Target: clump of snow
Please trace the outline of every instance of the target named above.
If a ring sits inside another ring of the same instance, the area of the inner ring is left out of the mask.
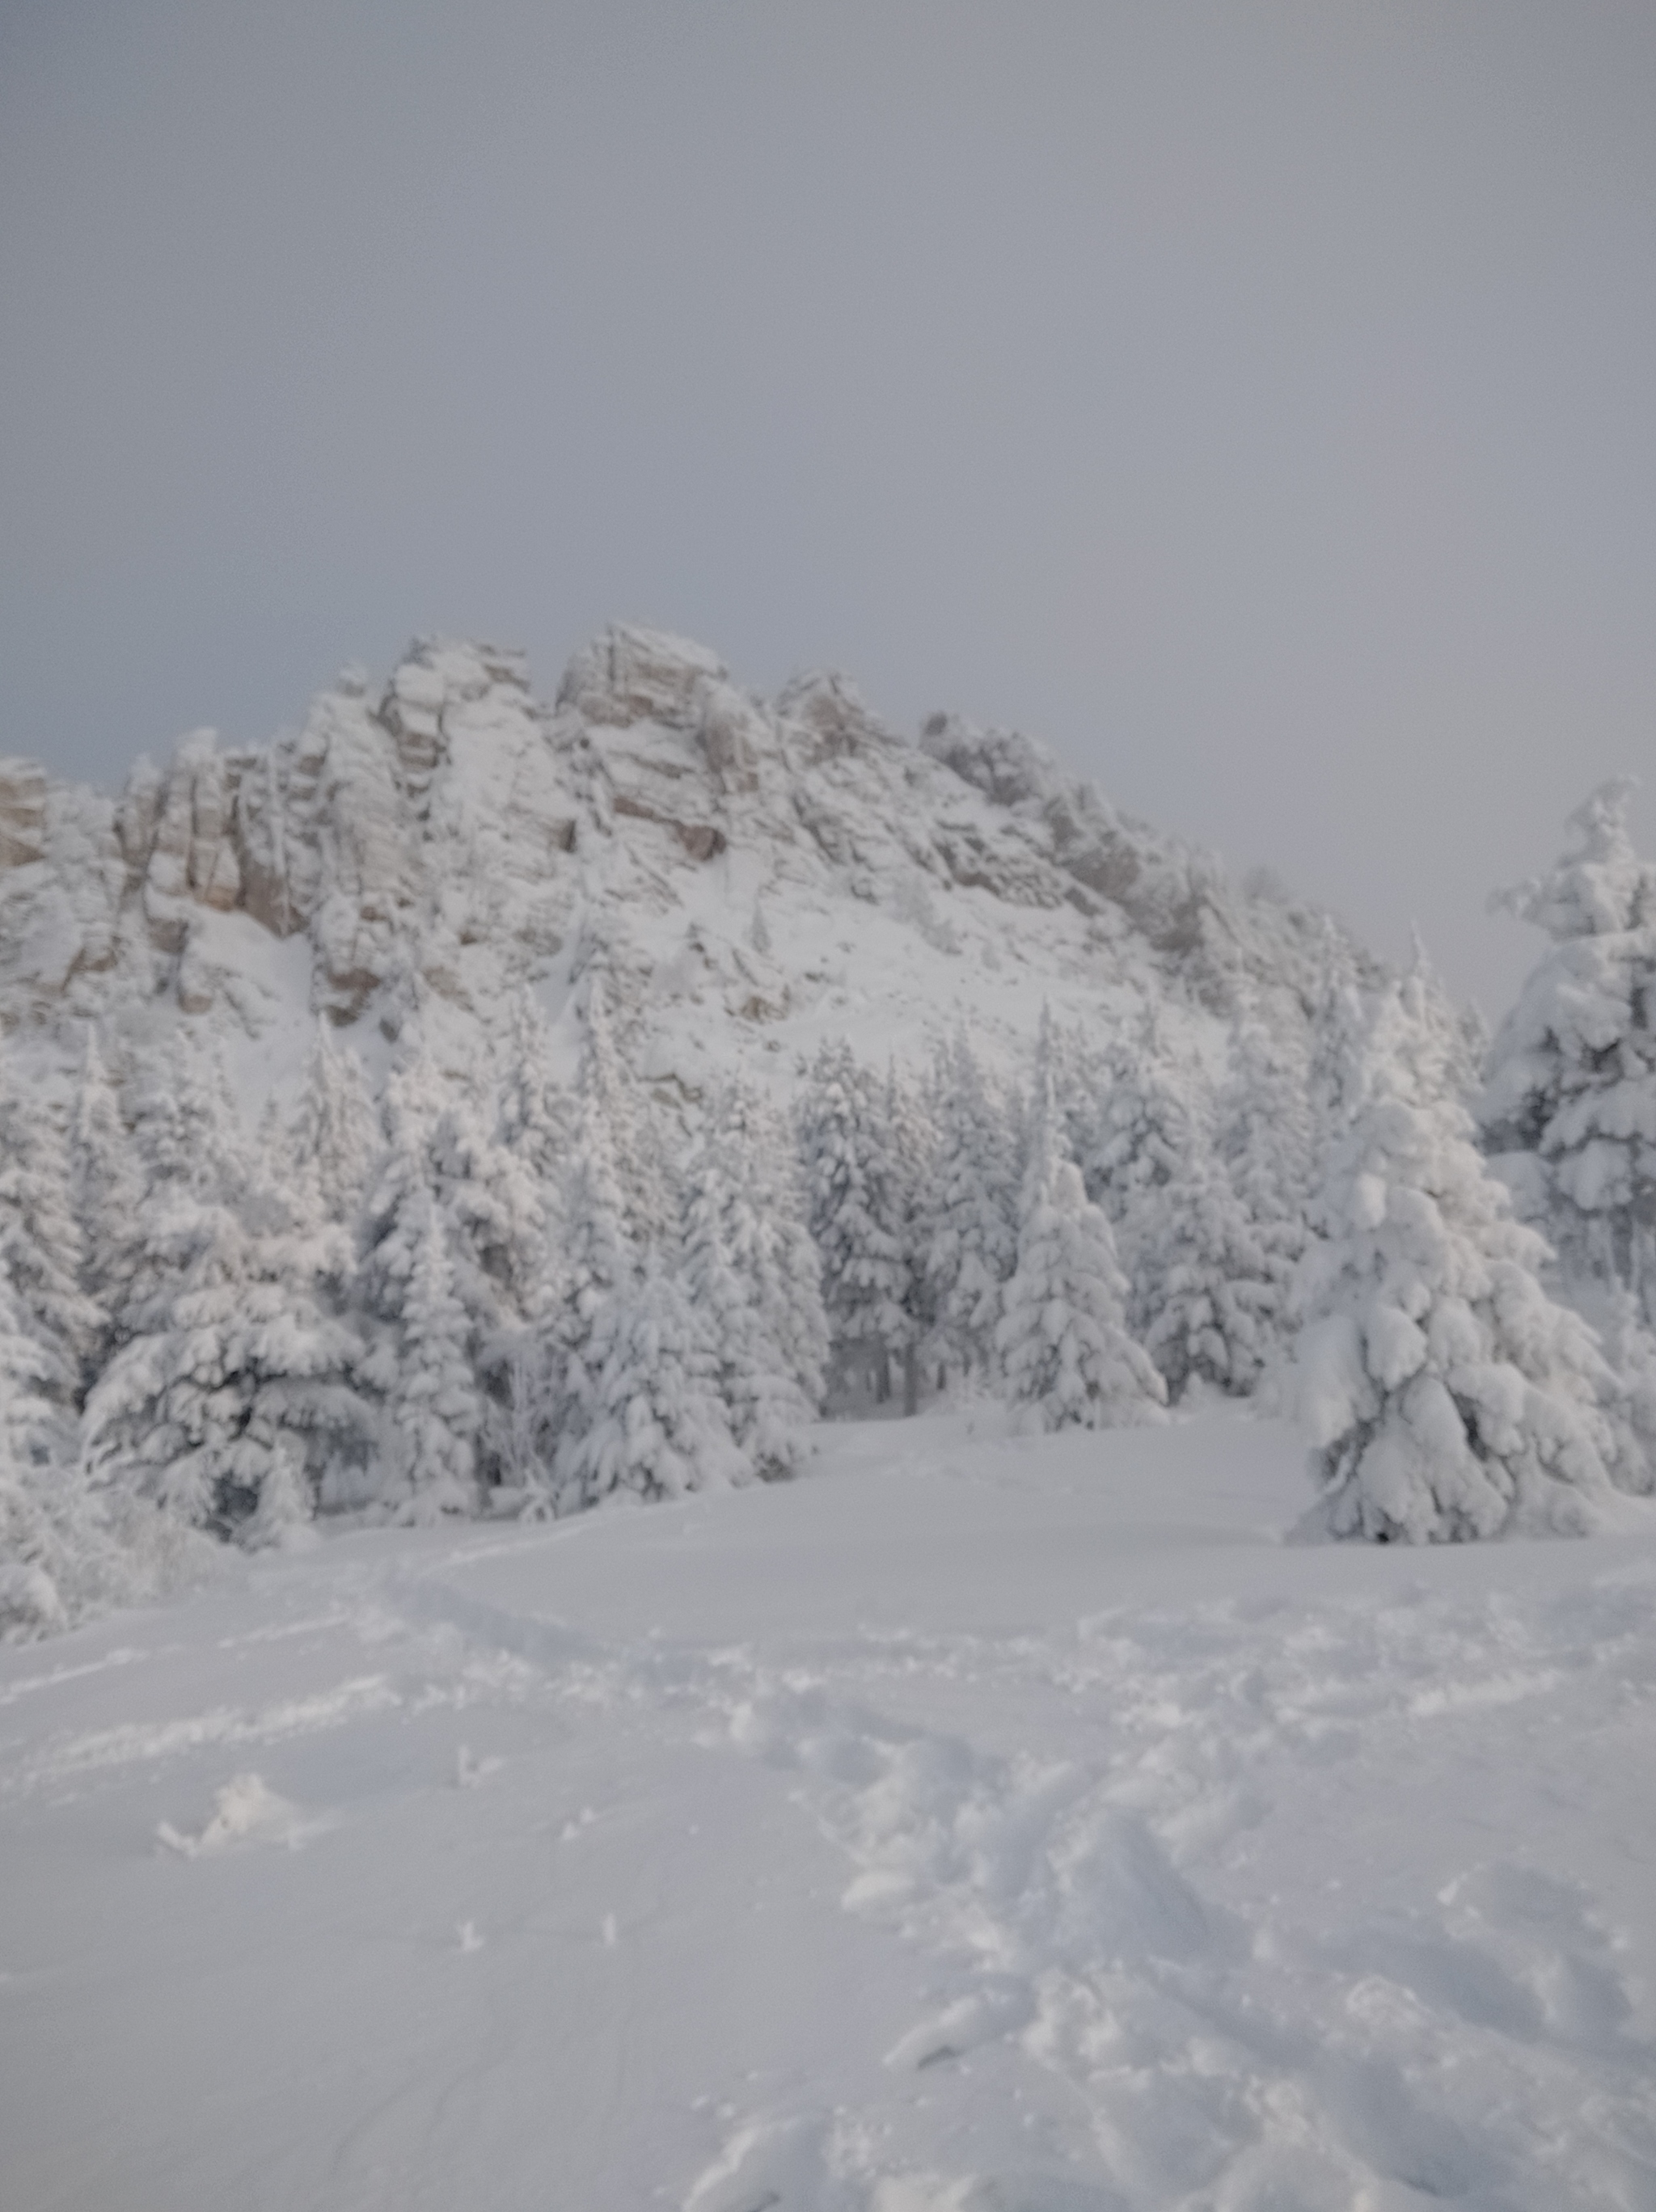
[[[295,1844],[304,1832],[293,1806],[271,1790],[259,1773],[251,1771],[234,1776],[216,1791],[214,1812],[198,1834],[183,1833],[165,1820],[157,1825],[156,1834],[162,1845],[187,1859],[215,1855],[242,1843],[280,1841]]]

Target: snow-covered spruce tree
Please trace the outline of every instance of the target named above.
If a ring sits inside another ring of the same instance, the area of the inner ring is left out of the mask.
[[[1018,1188],[1014,1133],[1001,1099],[991,1096],[986,1079],[963,1032],[936,1054],[929,1089],[935,1137],[920,1208],[921,1262],[928,1288],[933,1328],[928,1353],[963,1376],[985,1377],[992,1372],[1002,1291],[1016,1264]]]
[[[1184,1310],[1163,1319],[1168,1297],[1197,1296],[1229,1264],[1249,1265],[1239,1247],[1240,1233],[1212,1176],[1211,1109],[1199,1070],[1171,1052],[1152,1008],[1134,1037],[1117,1039],[1107,1051],[1093,1150],[1083,1165],[1086,1189],[1110,1219],[1121,1266],[1128,1279],[1127,1324],[1135,1338],[1148,1345],[1153,1335],[1172,1352],[1175,1369],[1183,1369],[1184,1355],[1172,1350],[1204,1325]],[[1181,1270],[1178,1285],[1169,1279],[1174,1267]]]
[[[1360,1104],[1334,1149],[1313,1215],[1321,1235],[1301,1265],[1296,1397],[1311,1437],[1319,1522],[1333,1535],[1421,1542],[1587,1528],[1608,1489],[1616,1440],[1601,1407],[1615,1387],[1590,1333],[1576,1315],[1549,1300],[1537,1277],[1548,1255],[1543,1239],[1513,1218],[1509,1195],[1476,1150],[1470,1115],[1451,1092],[1416,976],[1377,993],[1371,1007]]]
[[[45,1395],[48,1360],[25,1327],[6,1269],[0,1265],[0,1643],[64,1627],[71,1616],[68,1589],[82,1565],[84,1540],[73,1466],[64,1463],[61,1417]]]
[[[892,1359],[902,1358],[917,1338],[906,1198],[886,1114],[886,1086],[857,1063],[848,1043],[824,1046],[811,1070],[800,1109],[800,1143],[811,1231],[821,1258],[824,1302],[832,1334],[834,1368],[840,1383],[859,1382],[882,1403],[890,1398]]]
[[[892,1063],[889,1069],[882,1103],[888,1161],[892,1215],[902,1250],[907,1291],[905,1308],[909,1325],[901,1346],[904,1414],[910,1417],[918,1411],[921,1347],[935,1327],[935,1312],[925,1262],[922,1206],[936,1137],[926,1100]]]
[[[558,1510],[557,1468],[594,1419],[602,1352],[594,1344],[594,1328],[611,1302],[635,1285],[643,1256],[633,1239],[600,1088],[590,1085],[577,1096],[573,1139],[562,1156],[553,1183],[539,1187],[545,1221],[538,1276],[527,1287],[524,1324],[510,1334],[487,1433],[501,1483],[523,1494],[525,1510],[534,1514]]]
[[[1275,1321],[1282,1296],[1266,1248],[1215,1155],[1193,1151],[1158,1194],[1159,1242],[1141,1246],[1135,1300],[1147,1317],[1143,1341],[1176,1402],[1197,1383],[1239,1397],[1255,1389],[1275,1347]]]
[[[711,1334],[717,1382],[736,1443],[748,1454],[758,1474],[768,1479],[788,1474],[797,1462],[800,1430],[814,1417],[815,1405],[805,1397],[775,1327],[780,1314],[772,1287],[782,1288],[776,1227],[763,1210],[764,1176],[753,1175],[756,1113],[741,1085],[729,1083],[713,1097],[703,1131],[685,1169],[681,1287],[691,1310]]]
[[[368,1183],[359,1227],[358,1291],[362,1307],[379,1334],[374,1354],[375,1381],[388,1392],[391,1379],[386,1331],[394,1332],[401,1318],[405,1295],[416,1266],[419,1239],[425,1227],[425,1201],[435,1195],[435,1173],[430,1157],[432,1137],[445,1105],[445,1091],[433,1060],[421,1041],[391,1073],[382,1099],[382,1144]]]
[[[580,1510],[623,1490],[645,1498],[672,1498],[691,1491],[727,1486],[752,1479],[752,1462],[734,1442],[718,1384],[717,1356],[709,1331],[652,1253],[639,1279],[619,1288],[598,1309],[588,1356],[594,1380],[588,1416],[581,1431],[561,1438],[556,1461],[557,1509],[561,1514]]]
[[[527,1504],[545,1509],[566,1375],[569,1338],[565,1306],[573,1287],[564,1208],[575,1194],[582,1114],[554,1070],[550,1025],[538,1000],[526,989],[517,1000],[502,1062],[495,1132],[494,1188],[503,1207],[515,1319],[501,1328],[486,1349],[489,1400],[482,1454],[486,1476],[499,1488],[521,1494]],[[618,1249],[624,1240],[618,1190],[612,1225]]]
[[[497,1126],[483,1103],[464,1097],[450,1100],[431,1132],[429,1148],[435,1191],[450,1234],[457,1291],[472,1318],[475,1353],[481,1375],[496,1367],[535,1303],[542,1274],[547,1219],[542,1185],[497,1133]]]
[[[743,1163],[749,1206],[729,1223],[732,1264],[752,1284],[754,1304],[767,1317],[788,1375],[813,1418],[822,1406],[831,1348],[830,1329],[824,1302],[820,1255],[807,1224],[807,1203],[791,1130],[782,1113],[747,1086],[735,1084],[724,1095],[729,1140]]]
[[[385,1144],[364,1209],[358,1288],[373,1342],[360,1371],[384,1408],[383,1447],[362,1492],[344,1488],[327,1503],[387,1508],[401,1518],[426,1518],[471,1508],[477,1499],[478,1442],[485,1429],[485,1407],[478,1373],[480,1328],[495,1310],[473,1253],[456,1260],[466,1228],[466,1149],[455,1140],[456,1116],[470,1117],[470,1107],[455,1105],[423,1033],[387,1083],[384,1103]]]
[[[1046,1069],[1040,1066],[1029,1122],[1029,1152],[1021,1200],[1017,1267],[1006,1288],[996,1343],[1008,1396],[1030,1426],[1044,1429],[1120,1425],[1159,1418],[1166,1394],[1162,1376],[1124,1325],[1126,1284],[1117,1261],[1107,1218],[1087,1199],[1080,1170],[1066,1155]]]
[[[301,1179],[273,1176],[236,1127],[220,1081],[186,1060],[174,1087],[176,1117],[152,1107],[155,1173],[140,1206],[133,1291],[122,1321],[123,1343],[88,1396],[83,1431],[85,1463],[98,1489],[112,1498],[147,1499],[174,1520],[253,1545],[284,1540],[311,1517],[323,1468],[363,1449],[368,1419],[352,1383],[358,1340],[331,1308],[348,1258],[344,1237],[323,1221]],[[189,1161],[178,1150],[181,1128],[199,1146]]]
[[[23,1326],[45,1358],[40,1384],[50,1402],[65,1417],[77,1413],[104,1337],[106,1316],[83,1291],[84,1248],[63,1118],[54,1101],[22,1085],[9,1060],[0,1076],[0,1264],[9,1275]]]
[[[605,976],[595,971],[588,979],[582,1006],[583,1043],[577,1084],[577,1100],[587,1125],[603,1127],[622,1200],[626,1233],[641,1251],[653,1243],[670,1243],[676,1231],[677,1199],[667,1172],[667,1153],[649,1099],[632,1075],[618,1047],[612,1029],[611,1003]]]
[[[353,1235],[369,1182],[384,1146],[381,1124],[360,1058],[351,1047],[335,1042],[325,1018],[319,1016],[290,1140],[291,1157],[295,1167],[312,1175],[326,1218]]]
[[[69,1138],[73,1202],[82,1239],[83,1289],[99,1312],[100,1327],[90,1367],[100,1372],[113,1346],[117,1325],[131,1289],[127,1267],[132,1255],[131,1233],[143,1186],[136,1146],[123,1114],[119,1090],[108,1070],[94,1028],[88,1027],[70,1118]]]
[[[429,1189],[410,1208],[413,1263],[403,1292],[397,1363],[387,1400],[388,1462],[379,1497],[399,1522],[426,1525],[447,1515],[470,1515],[477,1507],[477,1440],[484,1425],[484,1407],[470,1354],[471,1322],[454,1286],[454,1274],[442,1211]]]
[[[1647,1325],[1656,1322],[1656,868],[1637,858],[1626,824],[1631,783],[1604,785],[1571,817],[1576,844],[1546,877],[1524,884],[1495,902],[1545,930],[1553,941],[1498,1031],[1489,1055],[1487,1084],[1476,1109],[1484,1145],[1513,1188],[1520,1212],[1544,1233],[1558,1255],[1565,1293],[1600,1322],[1618,1291],[1632,1293]]]
[[[500,1086],[499,1136],[539,1183],[547,1184],[560,1172],[576,1137],[575,1103],[556,1073],[550,1025],[543,1006],[527,988],[515,1000]]]
[[[1234,1254],[1224,1270],[1246,1322],[1228,1336],[1227,1389],[1255,1392],[1280,1375],[1293,1342],[1292,1288],[1297,1267],[1309,1241],[1309,1208],[1318,1170],[1316,1127],[1310,1103],[1306,1058],[1293,1040],[1254,1023],[1236,1032],[1232,1040],[1230,1072],[1215,1103],[1214,1120],[1216,1162],[1228,1188],[1221,1242]],[[1239,1209],[1239,1224],[1229,1212]]]
[[[1324,917],[1318,950],[1315,996],[1309,1009],[1310,1048],[1307,1084],[1316,1168],[1312,1179],[1313,1188],[1321,1188],[1328,1152],[1347,1129],[1362,1103],[1366,1078],[1369,1011],[1354,951],[1330,919]]]

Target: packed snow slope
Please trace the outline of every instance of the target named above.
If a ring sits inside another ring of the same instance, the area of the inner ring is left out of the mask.
[[[1278,894],[1231,886],[1210,858],[1126,817],[1026,738],[935,715],[916,739],[891,731],[838,677],[803,677],[771,701],[742,691],[712,653],[685,641],[618,625],[574,658],[551,704],[534,697],[521,656],[487,646],[420,641],[377,691],[354,672],[316,700],[303,726],[260,750],[222,746],[210,731],[184,738],[164,769],[140,759],[119,798],[52,781],[30,761],[0,761],[0,1025],[49,1065],[79,1057],[87,1021],[98,1020],[116,1057],[188,1018],[214,1031],[247,1097],[259,1104],[295,1078],[317,1013],[349,1030],[371,1060],[415,1012],[446,1069],[472,1074],[526,986],[557,1017],[595,963],[637,1069],[667,1097],[696,1098],[716,1068],[784,1077],[826,1036],[847,1036],[865,1061],[915,1053],[965,1018],[992,1054],[1026,1042],[1044,998],[1062,1018],[1120,1018],[1162,1002],[1207,1021],[1257,1010],[1291,1024],[1315,993],[1330,925]]]
[[[1637,1501],[1616,1539],[1405,1549],[1284,1543],[1306,1496],[1300,1449],[1284,1429],[1235,1417],[1029,1441],[961,1415],[827,1429],[796,1482],[543,1526],[349,1534],[300,1557],[240,1560],[183,1602],[0,1655],[0,2197],[10,2212],[569,2211],[659,2205],[707,2212],[1385,2212],[1446,2200],[1482,2212],[1656,2206],[1656,1523]]]

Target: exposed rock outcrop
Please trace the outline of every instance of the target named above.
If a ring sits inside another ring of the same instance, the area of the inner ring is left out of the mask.
[[[315,1014],[398,1033],[413,1009],[469,1027],[484,1051],[526,984],[558,1001],[595,962],[609,972],[624,1027],[649,1027],[648,1061],[690,1091],[715,1042],[708,1024],[729,1024],[733,1050],[807,1049],[831,1027],[914,1036],[969,1012],[984,1030],[1026,1028],[1043,997],[1105,1006],[1160,996],[1228,1018],[1259,1000],[1309,1002],[1329,924],[1288,902],[1239,892],[1209,857],[1123,817],[1028,738],[936,715],[912,743],[883,724],[841,677],[807,675],[768,702],[743,690],[706,648],[658,631],[615,625],[573,657],[550,708],[533,698],[521,655],[490,645],[417,641],[378,695],[353,671],[316,699],[303,724],[261,751],[223,748],[209,731],[184,738],[164,768],[140,759],[117,802],[51,782],[33,763],[0,762],[0,1019],[46,1027],[143,1005],[224,1018],[237,1034]]]

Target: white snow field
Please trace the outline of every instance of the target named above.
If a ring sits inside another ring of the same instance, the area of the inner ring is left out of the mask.
[[[299,1556],[241,1563],[177,1603],[0,1654],[0,2200],[8,2212],[579,2211],[662,2205],[694,2212],[1263,2212],[1656,2207],[1656,1509],[1631,1505],[1614,1537],[1419,1550],[1285,1542],[1307,1498],[1299,1445],[1285,1427],[1217,1416],[1128,1432],[1008,1441],[995,1412],[817,1430],[818,1451],[796,1482],[545,1525],[345,1534]]]

